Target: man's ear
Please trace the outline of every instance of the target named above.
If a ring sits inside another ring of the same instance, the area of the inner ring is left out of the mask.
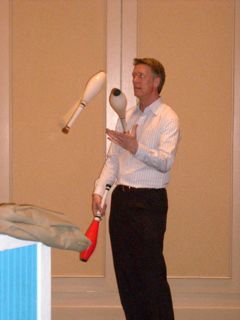
[[[161,78],[160,77],[156,77],[155,79],[154,77],[154,84],[155,88],[159,88],[157,87],[159,86],[161,82]]]

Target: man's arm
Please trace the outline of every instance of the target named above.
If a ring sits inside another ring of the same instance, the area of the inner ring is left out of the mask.
[[[166,120],[160,136],[160,140],[158,146],[155,148],[151,148],[137,141],[137,125],[133,126],[133,127],[130,133],[123,133],[107,129],[107,133],[111,141],[116,144],[132,153],[136,158],[151,167],[153,167],[159,171],[166,172],[170,170],[173,164],[175,158],[177,147],[179,140],[180,136],[179,121],[176,116],[167,121]]]
[[[101,207],[101,201],[107,184],[109,185],[113,185],[116,180],[118,173],[118,159],[119,147],[113,144],[111,144],[106,160],[101,173],[99,177],[96,181],[95,183],[95,187],[92,196],[92,211],[94,216],[96,215],[97,211],[100,211],[102,215],[105,215],[106,205],[102,208]]]

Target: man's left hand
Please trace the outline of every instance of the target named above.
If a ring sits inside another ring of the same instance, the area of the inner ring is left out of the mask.
[[[131,132],[128,132],[124,133],[108,129],[106,129],[106,132],[110,141],[118,145],[127,150],[133,154],[135,154],[136,153],[138,148],[138,144],[136,135],[137,125],[134,125],[132,128]]]

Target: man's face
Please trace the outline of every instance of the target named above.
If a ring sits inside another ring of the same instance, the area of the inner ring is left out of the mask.
[[[157,88],[159,84],[160,78],[158,77],[154,77],[152,71],[150,67],[144,64],[139,64],[134,67],[132,74],[132,79],[134,91],[134,95],[138,98],[141,99],[150,97],[153,95],[158,94]]]

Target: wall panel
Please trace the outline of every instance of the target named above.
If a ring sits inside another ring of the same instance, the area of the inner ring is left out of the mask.
[[[231,233],[232,211],[232,143],[233,121],[233,72],[234,28],[234,1],[181,1],[177,0],[169,1],[149,1],[139,0],[138,5],[138,56],[154,56],[165,64],[167,76],[165,87],[161,97],[174,108],[180,117],[182,137],[169,189],[170,206],[166,247],[165,248],[169,271],[169,275],[184,277],[231,277]]]
[[[85,231],[92,219],[91,206],[91,196],[94,181],[100,171],[105,155],[105,89],[96,97],[92,100],[76,122],[67,136],[62,133],[60,124],[63,117],[74,103],[82,97],[83,91],[88,78],[98,71],[106,69],[106,4],[104,0],[91,1],[67,0],[49,1],[12,0],[11,4],[12,14],[12,168],[12,181],[11,200],[18,203],[30,203],[65,213],[67,218]],[[53,274],[59,276],[104,275],[105,246],[104,221],[101,230],[98,250],[87,266],[79,262],[78,253],[57,250],[53,250]]]

